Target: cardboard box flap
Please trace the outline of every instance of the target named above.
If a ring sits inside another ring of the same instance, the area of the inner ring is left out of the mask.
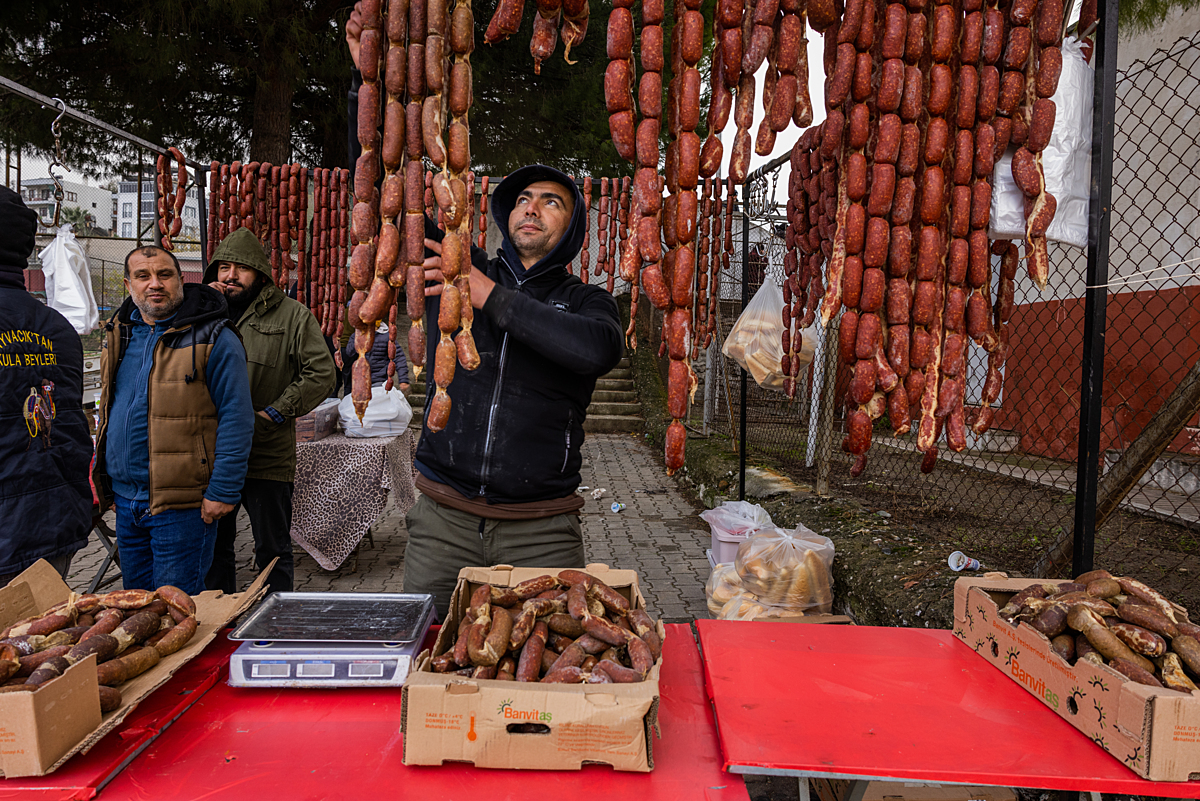
[[[66,599],[72,593],[57,571],[48,562],[40,559],[10,582],[8,586],[0,590],[0,629],[4,629],[19,620],[39,614]]]

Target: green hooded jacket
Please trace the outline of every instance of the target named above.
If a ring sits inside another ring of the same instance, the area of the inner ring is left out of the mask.
[[[249,229],[240,228],[227,236],[215,250],[203,278],[206,284],[217,280],[218,262],[231,262],[253,268],[266,277],[267,281],[254,301],[236,322],[245,346],[253,406],[256,412],[272,407],[286,419],[281,425],[256,413],[253,445],[249,459],[247,478],[294,482],[296,462],[295,439],[295,418],[306,414],[328,397],[334,386],[335,365],[316,318],[307,308],[286,296],[272,281],[271,266],[258,239]]]

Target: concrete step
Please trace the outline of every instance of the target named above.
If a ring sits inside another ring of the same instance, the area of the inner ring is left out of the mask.
[[[597,389],[592,396],[592,403],[635,403],[639,400],[636,392],[630,391],[619,391],[603,390]]]
[[[603,380],[631,380],[633,377],[633,372],[631,368],[616,368],[600,378]]]
[[[596,433],[637,433],[642,431],[644,426],[644,420],[641,416],[621,415],[588,415],[584,425],[585,432]]]
[[[639,416],[641,412],[641,407],[640,403],[632,402],[598,402],[594,401],[587,407],[587,413],[589,418],[594,415],[614,415]]]
[[[597,391],[635,392],[634,381],[627,379],[612,379],[602,378],[597,380],[596,387]]]

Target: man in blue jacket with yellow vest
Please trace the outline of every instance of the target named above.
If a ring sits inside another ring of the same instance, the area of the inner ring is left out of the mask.
[[[104,501],[115,500],[118,542],[125,588],[151,590],[168,583],[193,594],[203,591],[217,533],[217,520],[232,511],[241,494],[254,430],[254,419],[245,354],[239,335],[229,322],[226,302],[220,293],[204,285],[184,284],[177,259],[168,251],[150,245],[133,250],[125,260],[125,286],[131,294],[108,323],[101,361],[102,388],[96,462],[96,486]]]

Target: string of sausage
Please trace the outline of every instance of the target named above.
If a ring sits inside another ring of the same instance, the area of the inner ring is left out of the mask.
[[[622,219],[624,215],[621,204],[621,194],[618,190],[618,178],[614,177],[611,180],[611,189],[609,223],[608,240],[608,257],[604,267],[607,277],[606,288],[609,293],[613,295],[617,270],[618,248],[620,231],[623,226]],[[627,204],[627,191],[625,195]],[[626,177],[623,181],[629,181]]]
[[[590,251],[591,203],[592,199],[593,181],[591,175],[583,178],[583,192],[585,208],[585,222],[583,239],[580,254],[580,279],[586,282],[590,261]],[[570,264],[567,271],[571,271]]]
[[[429,47],[440,50],[442,38],[450,24],[450,44],[454,59],[449,82],[448,106],[453,117],[448,127],[448,153],[434,154],[441,142],[429,136],[433,131],[428,118],[432,97],[426,100],[426,149],[435,165],[443,168],[432,180],[433,193],[447,232],[442,244],[442,272],[445,277],[439,308],[440,339],[436,350],[434,377],[437,390],[431,404],[427,425],[434,432],[441,430],[449,420],[450,400],[445,391],[452,380],[456,362],[468,369],[475,369],[479,362],[471,333],[472,311],[470,300],[470,217],[472,213],[468,200],[466,180],[469,164],[468,110],[471,103],[471,72],[469,56],[474,48],[472,11],[468,0],[458,0],[449,22],[441,0],[433,0],[429,6]],[[434,75],[427,68],[427,79],[431,90],[440,90],[444,82],[442,74]]]
[[[408,52],[406,45],[409,7],[407,0],[390,0],[384,18],[384,29],[388,42],[384,65],[384,86],[386,94],[383,116],[383,134],[381,154],[384,172],[379,204],[381,223],[378,249],[376,255],[376,274],[384,276],[389,287],[396,291],[404,287],[407,276],[406,268],[401,259],[401,232],[397,222],[404,210],[404,154],[406,123],[405,91],[407,86]],[[387,305],[388,334],[387,351],[388,357],[385,389],[390,390],[394,384],[397,329],[397,306],[393,296]]]
[[[703,347],[707,349],[711,344],[716,328],[716,320],[720,295],[719,286],[722,262],[721,211],[723,202],[722,197],[722,182],[717,178],[713,183],[712,192],[710,236],[711,246],[709,269],[709,305],[707,313],[707,325],[705,330]]]
[[[608,258],[609,214],[609,179],[603,176],[600,180],[597,226],[597,236],[598,244],[597,257],[594,269],[594,275],[598,277],[604,272]]]
[[[410,321],[407,342],[414,380],[419,376],[426,359],[426,337],[423,317],[425,308],[423,263],[425,214],[424,190],[425,183],[422,159],[424,155],[422,110],[425,91],[425,41],[427,34],[426,6],[422,0],[418,0],[409,7],[407,66],[407,82],[408,102],[406,107],[404,201],[403,253],[407,310]]]
[[[380,193],[377,185],[380,175],[382,95],[380,75],[389,44],[382,31],[383,18],[380,0],[367,0],[362,4],[363,30],[361,37],[360,64],[363,80],[358,96],[357,134],[362,150],[356,164],[354,193],[353,226],[355,245],[348,277],[355,292],[349,314],[351,324],[355,330],[354,343],[358,358],[352,370],[352,397],[356,414],[361,419],[371,398],[370,368],[365,355],[373,348],[377,322],[383,315],[391,290],[386,275],[378,281],[378,269],[384,263],[377,260],[380,204]]]
[[[186,199],[188,176],[185,160],[181,152],[176,147],[169,147],[167,154],[159,154],[156,161],[156,179],[158,187],[158,222],[162,248],[169,251],[174,249],[172,239],[181,232],[183,223],[182,214]],[[173,184],[169,161],[175,159],[177,174],[177,185]]]
[[[342,311],[346,308],[348,280],[347,258],[351,207],[349,170],[345,168],[331,170],[333,182],[332,194],[336,201],[336,210],[332,200],[327,200],[326,207],[321,210],[323,215],[328,214],[332,217],[336,213],[336,225],[329,233],[330,240],[329,245],[334,255],[334,263],[337,267],[338,295],[338,311],[336,317],[335,341],[341,343],[344,323],[349,324],[348,313]],[[301,287],[305,284],[302,276]],[[302,210],[306,209],[302,200]]]
[[[479,217],[479,231],[477,245],[481,250],[486,250],[488,225],[487,220],[488,202],[488,194],[489,176],[483,176],[481,183],[481,187],[479,205],[480,212]]]
[[[748,128],[752,122],[754,81],[752,72],[747,82],[742,82],[743,42],[743,22],[751,19],[742,0],[717,0],[713,37],[719,41],[720,59],[714,58],[713,97],[710,107],[710,131],[719,132],[724,129],[730,103],[726,98],[729,93],[720,91],[715,77],[718,70],[726,90],[738,89],[738,111],[735,115],[736,130],[728,175],[736,185],[743,183],[748,170],[750,155],[750,139]],[[720,163],[722,147],[713,134],[705,147],[709,157],[704,159],[706,167],[715,170]],[[714,126],[712,117],[715,106],[719,122]]]

